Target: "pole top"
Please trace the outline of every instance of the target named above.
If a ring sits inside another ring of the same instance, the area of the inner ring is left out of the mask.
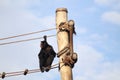
[[[57,8],[56,10],[56,14],[58,12],[63,12],[61,11],[68,13],[67,8]]]

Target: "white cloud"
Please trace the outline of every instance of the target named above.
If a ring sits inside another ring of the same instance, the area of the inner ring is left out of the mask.
[[[95,2],[96,3],[102,5],[112,5],[116,3],[120,3],[120,0],[94,0]]]
[[[86,12],[91,13],[95,13],[97,10],[97,8],[95,7],[88,7],[90,8],[86,8]]]
[[[20,8],[16,7],[18,8],[8,7],[7,8],[3,7],[4,8],[0,8],[0,22],[1,22],[0,26],[0,30],[1,34],[0,32],[1,37],[10,36],[14,35],[28,32],[33,31],[37,31],[41,29],[41,30],[55,27],[55,23],[54,16],[50,15],[43,17],[45,16],[39,17],[33,14],[27,10],[24,9],[19,7]]]
[[[86,34],[87,33],[87,29],[83,27],[77,26],[75,26],[76,33],[79,34]]]
[[[22,8],[25,7],[23,8],[33,5],[40,5],[41,0],[33,0],[35,1],[29,0],[19,0],[21,1],[17,0],[0,0],[0,7],[10,7],[17,8],[18,7]]]
[[[55,17],[53,16],[48,16],[44,17],[40,19],[40,23],[44,26],[53,28],[54,27],[55,29]]]
[[[99,5],[103,5],[101,6],[105,5],[103,6],[108,6],[112,8],[113,9],[120,10],[120,0],[94,0],[95,3]]]
[[[109,37],[109,35],[107,34],[102,34],[94,33],[90,33],[92,34],[86,34],[82,36],[81,34],[80,38],[81,36],[80,41],[80,43],[85,45],[86,44],[87,45],[94,46],[98,46],[101,47],[99,46],[103,47],[103,44],[104,46],[107,41]],[[87,32],[89,33],[89,31]]]
[[[112,23],[119,25],[120,25],[120,13],[119,12],[111,11],[112,12],[107,12],[103,13],[101,17],[103,21],[109,22]]]
[[[108,35],[106,34],[101,35],[96,33],[92,34],[91,34],[89,38],[92,40],[90,41],[100,41],[104,42],[104,39],[105,41],[108,37]]]
[[[104,56],[103,53],[102,53],[98,51],[94,48],[90,46],[86,45],[80,45],[78,50],[77,52],[80,52],[78,53],[79,55],[78,62],[76,64],[74,68],[75,68],[74,71],[74,79],[77,80],[114,80],[112,79],[118,80],[120,79],[119,74],[120,76],[120,68],[119,70],[120,65],[119,62],[114,62],[106,61]]]
[[[81,79],[84,80],[88,80],[88,77],[91,76],[92,78],[92,74],[93,75],[97,72],[96,69],[100,62],[103,61],[103,56],[100,52],[96,51],[93,47],[86,45],[75,44],[78,45],[79,45],[79,47],[76,51],[78,54],[78,61],[75,66],[74,73],[75,79],[79,79],[77,80]]]
[[[96,80],[119,80],[120,78],[119,74],[120,76],[120,71],[119,66],[120,68],[119,62],[104,62],[103,64],[102,62],[101,68],[102,66],[102,70],[101,73],[97,74],[95,77]]]
[[[113,0],[94,0],[95,2],[95,3],[103,5],[107,5],[111,4],[112,1],[115,1]]]

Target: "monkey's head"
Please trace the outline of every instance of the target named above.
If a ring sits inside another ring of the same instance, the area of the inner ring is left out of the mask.
[[[41,41],[40,47],[43,49],[47,47],[48,45],[47,40],[47,36],[45,35],[44,37],[43,35],[44,41]]]
[[[41,41],[40,47],[44,49],[45,48],[49,45],[48,44],[46,41]]]

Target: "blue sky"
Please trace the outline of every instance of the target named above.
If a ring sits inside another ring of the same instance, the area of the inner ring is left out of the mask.
[[[79,58],[78,61],[73,69],[73,76],[74,80],[120,80],[120,47],[119,48],[120,42],[120,35],[119,37],[120,31],[120,0],[51,0],[53,1],[47,0],[0,0],[0,38],[21,34],[29,32],[37,31],[50,28],[54,28],[55,26],[55,12],[57,8],[64,7],[68,9],[68,19],[73,19],[75,22],[75,27],[77,34],[74,38],[74,51],[78,53]],[[20,71],[26,69],[26,68],[31,69],[39,68],[38,58],[37,56],[40,50],[39,45],[41,40],[37,40],[23,43],[13,44],[8,45],[0,46],[0,73],[5,72],[3,71],[7,72]],[[8,77],[4,79],[6,80],[34,80],[38,79],[43,80],[49,79],[50,80],[60,80],[60,75],[58,70],[54,68],[54,70],[49,71],[49,73],[39,73],[31,74],[26,76]],[[27,37],[11,39],[11,40],[0,41],[0,43],[4,42],[17,40],[35,37],[40,37],[44,35],[47,35],[56,34],[56,30],[51,31],[33,35]],[[48,38],[48,40],[49,44],[53,45],[54,48],[57,53],[58,50],[56,37],[51,37],[53,38]],[[53,64],[58,62],[58,58],[55,58]]]

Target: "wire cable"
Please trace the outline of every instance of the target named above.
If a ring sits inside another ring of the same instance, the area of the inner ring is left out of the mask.
[[[42,30],[34,32],[27,33],[23,34],[15,35],[16,36],[11,36],[3,38],[0,38],[0,40],[4,40],[14,38],[24,36],[35,34],[42,32],[44,32],[56,29],[57,28],[49,28],[51,29]]]
[[[0,78],[5,79],[3,78],[8,77],[15,76],[24,75],[24,72],[26,71],[20,71],[16,72],[12,72],[8,73],[3,72],[4,74],[5,75],[1,74],[0,73]],[[40,69],[36,69],[28,70],[27,68],[28,71],[25,75],[33,73],[41,72]],[[58,63],[53,65],[49,68],[46,69],[53,69],[58,68],[57,64],[58,65],[60,64]]]
[[[33,40],[42,39],[44,37],[36,37],[38,38],[33,38],[22,40],[14,41],[10,42],[0,43],[0,45],[4,45],[16,43],[25,42]],[[52,37],[57,35],[50,35],[46,37]]]

